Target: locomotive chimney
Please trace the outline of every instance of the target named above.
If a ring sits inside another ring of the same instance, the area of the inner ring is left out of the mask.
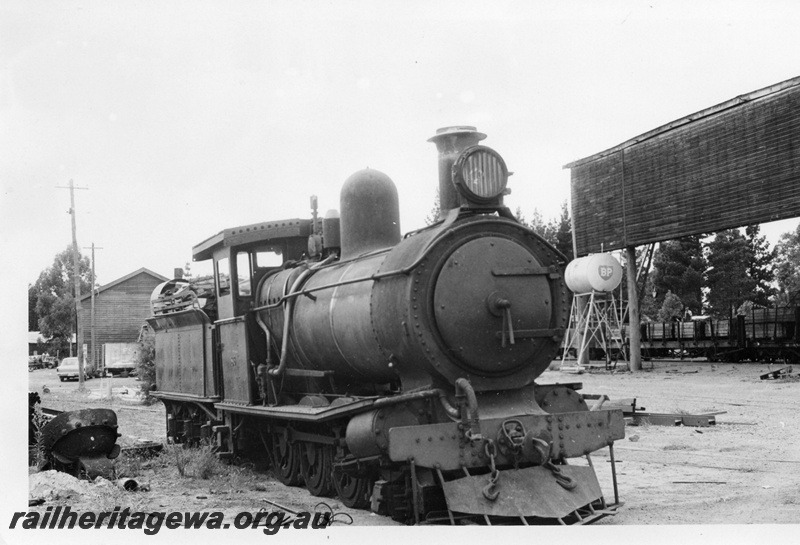
[[[436,144],[439,155],[438,159],[439,171],[439,220],[443,219],[448,210],[459,207],[459,197],[452,179],[452,166],[462,151],[477,144],[487,136],[483,133],[478,132],[474,126],[454,126],[438,129],[435,136],[427,140]]]
[[[401,238],[399,222],[399,200],[395,184],[385,173],[371,169],[366,169],[355,173],[346,180],[340,193],[340,231],[341,259],[346,259],[358,256],[371,251],[392,247],[400,242]]]

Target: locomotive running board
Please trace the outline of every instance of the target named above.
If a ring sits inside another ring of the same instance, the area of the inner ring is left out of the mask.
[[[499,493],[495,501],[489,501],[482,492],[489,484],[489,474],[465,477],[443,483],[443,488],[448,507],[451,512],[464,513],[494,517],[534,517],[544,519],[562,520],[570,515],[590,506],[598,500],[602,501],[602,493],[594,471],[591,467],[564,465],[558,467],[562,475],[570,478],[578,485],[570,491],[562,487],[550,471],[544,467],[537,466],[516,470],[500,471],[500,478],[494,490]],[[607,508],[602,514],[612,514]]]
[[[266,406],[252,405],[242,405],[226,402],[215,403],[213,407],[235,413],[259,416],[285,420],[292,420],[308,422],[319,422],[341,417],[365,410],[374,403],[375,398],[363,398],[349,403],[319,407],[300,405]]]

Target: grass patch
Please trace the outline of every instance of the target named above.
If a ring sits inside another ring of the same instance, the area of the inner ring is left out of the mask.
[[[194,446],[179,444],[166,444],[163,455],[173,464],[181,477],[191,477],[206,480],[224,473],[230,473],[229,467],[219,460],[216,453],[217,447],[209,440],[204,440],[198,445]]]
[[[159,455],[146,452],[139,450],[140,451],[135,450],[122,450],[119,457],[115,459],[115,473],[117,478],[127,477],[134,478],[142,475],[144,471],[151,468],[153,459]]]

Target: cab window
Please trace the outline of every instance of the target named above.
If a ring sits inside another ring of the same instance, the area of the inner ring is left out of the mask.
[[[220,296],[228,295],[231,293],[230,276],[230,265],[228,257],[217,260],[217,280],[218,292]]]
[[[280,267],[283,263],[283,256],[280,248],[271,248],[257,251],[254,256],[255,258],[255,268],[269,268]]]
[[[238,293],[240,297],[248,297],[252,295],[250,256],[249,252],[238,252],[236,258],[236,265],[238,284]]]

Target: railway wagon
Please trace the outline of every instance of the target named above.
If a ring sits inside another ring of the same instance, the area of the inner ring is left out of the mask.
[[[577,384],[537,384],[558,350],[567,324],[567,293],[563,278],[564,256],[517,220],[503,203],[509,173],[499,153],[478,143],[486,136],[470,126],[441,128],[431,140],[438,148],[440,211],[438,223],[400,236],[397,188],[388,176],[371,168],[354,173],[342,186],[339,212],[331,211],[321,218],[269,221],[227,229],[193,247],[194,259],[213,262],[214,283],[204,287],[181,280],[167,281],[153,291],[150,325],[155,333],[157,397],[166,405],[168,439],[179,444],[213,439],[221,457],[254,456],[269,460],[276,478],[288,486],[304,485],[315,496],[337,496],[345,506],[369,509],[407,523],[585,523],[614,512],[620,505],[614,471],[614,500],[606,499],[592,465],[591,453],[609,447],[613,466],[613,442],[625,436],[621,410],[590,410]]]
[[[771,308],[757,308],[729,319],[700,318],[684,322],[650,322],[641,324],[642,351],[645,356],[658,357],[678,356],[695,357],[705,357],[712,361],[754,361],[775,362],[782,361],[794,363],[800,362],[800,307],[788,306]]]

